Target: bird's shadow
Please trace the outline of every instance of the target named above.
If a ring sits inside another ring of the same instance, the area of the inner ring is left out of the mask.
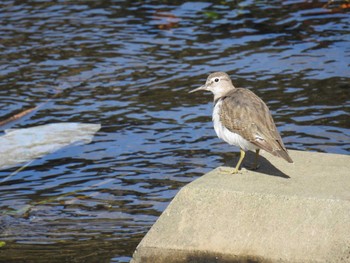
[[[291,177],[286,174],[271,164],[271,162],[267,160],[264,156],[259,155],[258,162],[259,168],[253,171],[255,172],[265,174],[270,176],[274,176],[281,177],[287,179]],[[248,170],[252,170],[248,168],[251,167],[254,162],[255,158],[255,153],[251,152],[252,151],[247,151],[241,167],[245,168]],[[231,167],[235,167],[238,161],[239,157],[239,152],[233,159],[231,153],[229,159],[230,161],[226,163]],[[227,159],[228,156],[225,156],[226,161]]]

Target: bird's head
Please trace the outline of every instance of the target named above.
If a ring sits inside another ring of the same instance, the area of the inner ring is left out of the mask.
[[[223,72],[217,72],[210,74],[207,79],[205,84],[191,91],[190,92],[190,93],[202,90],[209,91],[211,91],[214,95],[214,100],[215,100],[225,95],[226,93],[235,88],[232,83],[230,78],[227,73]]]

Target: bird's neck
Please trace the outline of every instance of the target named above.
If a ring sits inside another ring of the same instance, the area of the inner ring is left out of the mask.
[[[229,88],[231,89],[227,89],[220,91],[218,91],[214,93],[214,105],[221,99],[225,97],[233,90],[235,89],[233,88]]]
[[[213,100],[214,108],[216,105],[222,97],[215,99],[215,96],[214,98],[214,102]]]

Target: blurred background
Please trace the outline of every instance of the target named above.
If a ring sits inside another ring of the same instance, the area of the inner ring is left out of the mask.
[[[268,104],[288,149],[343,154],[350,153],[350,34],[350,1],[230,1],[220,0],[208,2],[160,1],[59,1],[25,1],[5,0],[0,2],[0,121],[28,109],[42,105],[16,121],[0,127],[2,136],[4,128],[26,128],[50,123],[77,122],[102,124],[102,128],[90,144],[69,146],[33,161],[21,170],[20,166],[0,171],[0,180],[12,176],[0,184],[0,262],[128,262],[136,246],[181,187],[220,165],[235,165],[239,150],[217,139],[211,123],[212,95],[204,93],[187,94],[189,90],[204,84],[208,74],[217,71],[227,71],[236,86],[249,88]]]

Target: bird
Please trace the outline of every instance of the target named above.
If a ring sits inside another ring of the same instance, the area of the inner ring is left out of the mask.
[[[229,144],[240,148],[240,157],[235,169],[230,173],[237,174],[244,158],[247,150],[255,151],[255,161],[252,170],[258,169],[258,159],[260,150],[264,150],[275,156],[281,157],[289,163],[293,163],[292,159],[289,155],[287,150],[277,129],[268,107],[261,98],[247,88],[235,88],[229,75],[224,72],[215,72],[208,76],[205,84],[195,89],[190,91],[190,93],[200,91],[209,91],[213,93],[214,97],[214,104],[212,117],[214,129],[218,137]]]

